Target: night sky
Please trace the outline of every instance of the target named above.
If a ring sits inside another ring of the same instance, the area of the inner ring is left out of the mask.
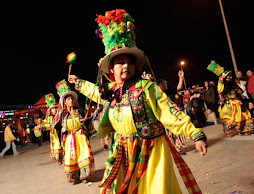
[[[97,27],[96,14],[105,14],[106,10],[125,9],[134,18],[137,29],[136,38],[137,46],[147,54],[157,79],[162,78],[168,80],[168,87],[175,87],[178,81],[177,73],[180,68],[180,60],[186,61],[184,68],[187,87],[197,83],[201,85],[205,80],[217,82],[217,76],[206,69],[211,60],[215,61],[226,69],[233,69],[233,65],[218,1],[214,0],[189,0],[119,1],[84,1],[68,3],[62,2],[58,4],[45,1],[30,3],[2,3],[1,24],[1,86],[0,105],[23,104],[34,104],[43,94],[52,93],[58,98],[54,84],[63,79],[67,79],[68,69],[66,62],[66,56],[71,52],[77,53],[77,59],[73,65],[72,74],[95,83],[97,74],[97,61],[104,56],[104,47],[100,38],[94,34]],[[222,0],[225,14],[233,47],[238,68],[244,72],[253,67],[254,39],[254,29],[253,25],[254,13],[250,1]]]

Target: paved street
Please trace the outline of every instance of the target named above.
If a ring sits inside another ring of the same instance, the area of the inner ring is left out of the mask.
[[[203,128],[208,137],[208,154],[203,157],[195,150],[193,140],[188,141],[187,155],[183,156],[193,173],[203,193],[207,193],[212,194],[216,193],[223,194],[246,193],[254,193],[254,135],[243,137],[237,136],[230,138],[225,138],[222,130],[222,125],[214,125]],[[83,193],[96,194],[100,192],[98,186],[102,177],[104,169],[104,162],[108,155],[108,151],[104,151],[100,143],[100,138],[96,137],[91,137],[91,143],[95,158],[95,165],[96,169],[95,176],[91,179],[92,185],[90,186],[86,183],[75,185],[68,183],[62,166],[53,161],[49,157],[49,143],[44,141],[43,146],[39,147],[35,144],[23,148],[19,145],[17,148],[21,155],[15,156],[9,155],[0,160],[0,194],[15,193],[29,193],[33,194],[42,193],[69,193]],[[176,168],[176,173],[180,183],[183,193],[187,193],[183,183]]]

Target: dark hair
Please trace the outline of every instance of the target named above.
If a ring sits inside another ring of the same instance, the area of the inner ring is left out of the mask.
[[[108,89],[108,83],[104,83],[106,84],[101,85],[99,89],[99,91],[101,98],[110,102],[113,100],[117,93],[119,89],[115,91]],[[141,78],[141,73],[139,71],[135,71],[135,73],[129,80],[125,81],[124,86],[123,84],[122,90],[124,91],[128,90],[131,86],[138,82]],[[114,56],[110,61],[110,64],[113,68],[114,61],[116,57],[122,55],[126,55],[130,57],[131,62],[135,65],[136,63],[136,57],[134,55],[126,53],[125,53]]]
[[[110,61],[110,63],[113,67],[114,63],[114,61],[116,57],[124,55],[127,55],[130,59],[132,64],[136,65],[136,57],[134,55],[126,53],[122,53],[122,54],[117,55],[113,57]]]
[[[112,91],[112,90],[108,88],[108,83],[104,83],[106,84],[101,85],[99,89],[99,91],[101,98],[110,102],[112,101],[118,92],[119,89],[115,90],[117,91]],[[125,93],[125,91],[126,91],[132,86],[138,82],[138,81],[142,79],[140,75],[136,72],[135,72],[134,76],[130,78],[130,79],[125,82],[122,88],[123,93]]]
[[[11,121],[7,121],[5,122],[6,126],[10,124],[12,124],[12,122]]]
[[[211,88],[211,84],[208,82],[210,81],[205,81],[203,82],[204,88],[206,88],[205,83],[207,82],[208,84],[208,88]]]
[[[160,79],[156,81],[158,82],[157,83],[158,85],[166,81],[164,79]]]
[[[108,101],[112,101],[114,97],[114,93],[113,91],[108,89],[108,83],[104,83],[106,84],[101,85],[99,89],[99,91],[101,98],[106,100]]]
[[[65,96],[64,95],[64,99],[67,99],[68,97],[72,97],[72,99],[74,99],[73,95],[69,94]]]

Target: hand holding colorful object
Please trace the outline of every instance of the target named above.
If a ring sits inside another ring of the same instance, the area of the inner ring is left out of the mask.
[[[75,75],[69,75],[68,78],[69,83],[71,83],[71,84],[75,83],[76,79],[77,79],[79,78]]]
[[[69,63],[69,67],[68,78],[70,76],[72,65],[74,61],[75,61],[77,57],[75,53],[76,52],[71,52],[73,53],[68,54],[66,59],[66,63]]]

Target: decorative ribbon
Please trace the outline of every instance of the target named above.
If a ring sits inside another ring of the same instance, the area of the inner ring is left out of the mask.
[[[202,194],[202,193],[191,171],[188,166],[179,153],[180,152],[177,152],[175,148],[170,141],[170,139],[165,135],[167,141],[168,141],[171,152],[172,155],[175,163],[180,174],[185,185],[187,189],[190,194]]]
[[[71,159],[74,160],[76,159],[76,144],[75,135],[75,131],[71,131],[71,137],[72,135],[70,144],[71,148]]]
[[[237,101],[229,100],[229,104],[231,101],[232,105],[232,109],[231,118],[229,122],[229,124],[231,124],[235,121],[236,109],[237,111],[236,106],[237,105],[241,106],[242,104],[242,102],[241,101]]]

